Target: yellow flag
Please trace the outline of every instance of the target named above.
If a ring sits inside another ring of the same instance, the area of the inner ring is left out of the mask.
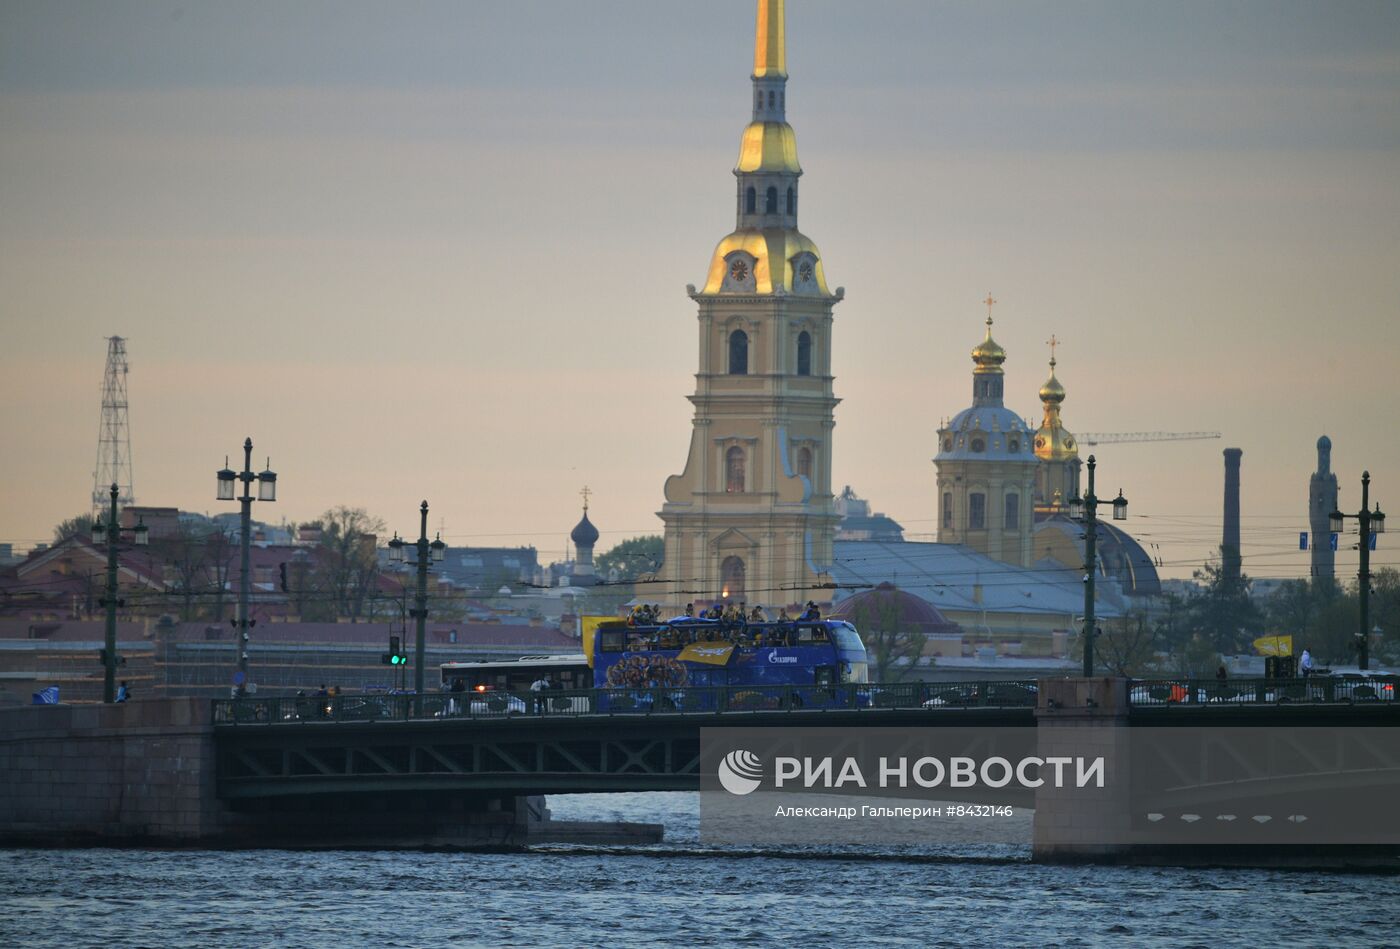
[[[581,638],[583,650],[589,667],[594,667],[595,641],[598,628],[602,625],[608,623],[622,623],[616,615],[583,615],[580,619]]]
[[[1291,656],[1293,652],[1293,636],[1266,636],[1254,640],[1253,645],[1259,655],[1268,656]]]
[[[677,656],[678,660],[704,664],[722,666],[727,664],[734,650],[733,644],[713,642],[701,642],[686,645]]]

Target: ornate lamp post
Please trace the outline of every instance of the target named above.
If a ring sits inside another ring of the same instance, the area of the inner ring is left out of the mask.
[[[270,470],[270,461],[264,471],[256,474],[251,470],[251,455],[253,444],[250,437],[244,442],[245,463],[241,472],[234,472],[228,466],[227,456],[224,467],[217,472],[217,499],[221,501],[239,500],[241,507],[241,537],[240,584],[237,616],[232,625],[240,631],[238,645],[238,672],[234,680],[240,694],[246,690],[248,678],[249,643],[250,637],[248,630],[255,623],[249,619],[249,583],[250,561],[251,505],[254,499],[250,489],[255,480],[258,484],[257,501],[276,502],[276,474]],[[240,496],[235,496],[235,484],[241,480],[244,489]]]
[[[1085,551],[1084,582],[1085,598],[1083,636],[1084,640],[1083,665],[1083,675],[1087,678],[1094,675],[1095,599],[1096,552],[1097,530],[1097,507],[1101,500],[1094,494],[1096,459],[1091,454],[1087,461],[1088,479],[1086,493],[1082,496],[1069,499],[1069,513],[1072,518],[1083,522],[1085,529]],[[1112,502],[1114,520],[1126,520],[1128,503],[1121,490]]]
[[[106,586],[102,603],[106,611],[104,648],[102,654],[104,669],[104,703],[113,703],[116,697],[115,688],[116,668],[118,660],[116,648],[116,624],[117,609],[120,602],[118,595],[118,545],[122,531],[132,533],[135,546],[146,546],[149,540],[149,530],[141,520],[134,528],[122,528],[118,521],[118,508],[119,486],[114,483],[110,489],[110,520],[105,523],[99,518],[93,524],[90,532],[94,546],[106,543],[108,551]]]
[[[1345,514],[1335,509],[1330,515],[1330,530],[1334,533],[1342,533],[1347,517],[1358,520],[1359,551],[1358,594],[1359,599],[1358,662],[1359,669],[1364,672],[1369,670],[1369,595],[1370,591],[1369,554],[1374,535],[1384,533],[1385,516],[1377,504],[1374,511],[1369,510],[1369,471],[1364,471],[1362,478],[1362,501],[1360,511],[1356,514]]]
[[[416,543],[417,557],[416,563],[417,575],[416,608],[409,613],[416,619],[415,641],[414,702],[416,714],[421,715],[424,689],[425,631],[427,612],[427,578],[430,562],[440,562],[444,559],[446,546],[439,536],[430,543],[426,535],[429,504],[425,499],[421,504],[420,536]],[[404,563],[406,542],[396,534],[388,544],[390,561],[394,563]]]

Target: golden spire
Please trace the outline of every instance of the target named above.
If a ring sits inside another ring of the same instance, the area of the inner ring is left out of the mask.
[[[774,77],[786,77],[784,0],[758,0],[754,68],[753,76],[757,78]]]

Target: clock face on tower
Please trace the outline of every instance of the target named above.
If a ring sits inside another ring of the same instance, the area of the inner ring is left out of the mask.
[[[731,265],[730,270],[730,274],[732,279],[737,282],[744,282],[748,277],[749,271],[747,263],[742,260],[734,260]]]
[[[808,261],[804,261],[799,268],[799,280],[803,283],[810,283],[813,278],[813,269],[812,264]]]

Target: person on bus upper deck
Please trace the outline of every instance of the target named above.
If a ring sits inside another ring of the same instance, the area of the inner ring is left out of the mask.
[[[792,621],[788,614],[785,606],[780,608],[780,612],[776,621],[780,623],[787,623]]]
[[[766,622],[767,618],[761,605],[756,605],[751,612],[749,618],[749,622],[759,623]]]
[[[814,621],[820,619],[820,611],[814,601],[808,601],[805,611],[800,618],[803,620]]]
[[[694,603],[687,603],[684,610],[684,617],[693,619],[695,616]]]

